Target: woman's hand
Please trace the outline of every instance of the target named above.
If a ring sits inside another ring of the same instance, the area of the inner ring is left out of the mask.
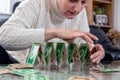
[[[45,40],[48,40],[54,38],[59,38],[64,40],[70,43],[73,43],[75,38],[80,38],[80,37],[84,39],[87,43],[91,44],[94,42],[91,40],[98,40],[98,38],[92,34],[88,32],[84,32],[79,30],[70,29],[60,28],[48,28],[50,29],[45,29]]]
[[[92,45],[94,44],[90,45],[89,44],[90,55],[90,59],[93,63],[97,63],[98,64],[101,60],[102,59],[104,58],[105,53],[103,48],[100,44]]]

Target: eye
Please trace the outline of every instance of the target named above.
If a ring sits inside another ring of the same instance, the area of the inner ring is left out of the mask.
[[[70,0],[70,2],[77,2],[79,0]]]
[[[84,4],[86,4],[86,0],[81,0],[81,3]],[[80,1],[80,0],[70,0],[70,2],[76,2]]]

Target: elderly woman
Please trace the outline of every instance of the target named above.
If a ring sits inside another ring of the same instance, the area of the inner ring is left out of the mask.
[[[87,19],[85,8],[86,4],[86,0],[25,0],[18,6],[15,12],[11,17],[0,29],[0,44],[6,48],[7,49],[14,50],[18,50],[27,48],[31,47],[31,44],[35,42],[42,42],[50,40],[50,41],[55,42],[63,42],[63,40],[70,42],[80,43],[84,40],[86,41],[88,45],[90,50],[92,49],[92,40],[98,40],[95,36],[89,33],[89,29]],[[101,59],[102,59],[104,55],[104,51],[101,45],[97,44],[96,46],[95,44],[96,51],[92,54],[91,54],[90,58],[93,63],[99,63]]]

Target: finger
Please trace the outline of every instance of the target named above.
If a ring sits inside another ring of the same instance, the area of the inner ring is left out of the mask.
[[[86,32],[87,35],[94,40],[98,40],[98,38],[94,35],[88,32]]]
[[[90,60],[91,58],[92,62],[97,63],[98,64],[103,57],[103,54],[105,54],[101,51],[99,51],[91,55]]]
[[[97,44],[96,43],[96,47],[95,45],[96,49],[98,49],[102,51],[104,51],[103,47],[101,46],[103,45]]]
[[[95,53],[90,55],[90,58],[91,60],[96,58],[97,57],[101,55],[97,52],[95,52]]]
[[[81,37],[88,43],[93,44],[93,40],[98,40],[98,38],[90,33],[86,32],[83,32],[75,30],[76,32],[72,35],[75,37],[71,37],[71,39],[74,38]]]
[[[78,37],[82,37],[85,41],[92,44],[93,42],[93,40],[98,40],[98,38],[92,34],[88,32],[84,32],[77,30],[73,30],[77,33],[72,34],[77,36],[73,37],[75,38]]]
[[[72,37],[71,35],[71,38],[68,39],[74,39],[80,37],[85,40],[88,44],[92,44],[93,42],[93,40],[85,34],[83,33],[82,33],[76,32],[78,33],[74,33]]]
[[[87,35],[83,33],[81,37],[88,43],[91,44],[93,44],[93,40],[91,39],[92,38]]]
[[[103,59],[105,55],[105,52],[102,46],[103,45],[97,44],[96,47],[100,52],[101,54],[101,59]]]
[[[101,59],[100,55],[99,57],[98,55],[97,57],[92,59],[91,61],[94,63],[97,63],[98,64]]]

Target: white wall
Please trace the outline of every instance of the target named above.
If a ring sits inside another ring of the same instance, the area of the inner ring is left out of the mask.
[[[113,21],[114,25],[113,26],[115,29],[120,31],[120,0],[113,0],[114,2],[114,10],[113,8],[114,12],[114,17]]]

